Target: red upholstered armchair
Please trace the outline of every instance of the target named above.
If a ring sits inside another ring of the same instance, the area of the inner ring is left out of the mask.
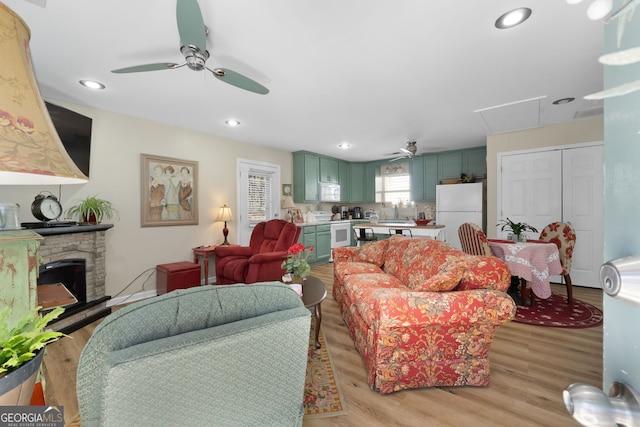
[[[301,229],[293,223],[278,219],[274,219],[266,222],[262,222],[256,225],[252,233],[249,246],[216,246],[215,253],[216,284],[250,283],[279,280],[285,271],[280,267],[290,246],[297,242]]]

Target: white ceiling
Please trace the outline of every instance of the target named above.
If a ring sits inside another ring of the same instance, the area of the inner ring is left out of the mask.
[[[603,23],[586,18],[587,2],[571,6],[563,0],[530,0],[530,4],[501,0],[478,1],[372,0],[199,0],[204,20],[210,31],[207,39],[210,56],[207,66],[231,68],[270,88],[269,95],[258,95],[218,81],[210,73],[181,69],[117,75],[109,70],[156,62],[183,62],[175,16],[175,0],[48,0],[45,8],[23,0],[1,0],[19,14],[31,28],[31,47],[33,60],[43,96],[160,122],[238,140],[292,151],[304,149],[352,161],[392,158],[408,140],[417,140],[418,154],[484,145],[491,128],[476,110],[482,110],[500,125],[494,131],[501,132],[531,126],[531,113],[536,115],[533,126],[573,121],[576,111],[602,106],[602,101],[585,101],[583,96],[603,89],[602,66],[596,61],[603,51]],[[500,14],[519,6],[531,7],[534,13],[522,26],[498,31],[493,24]],[[104,91],[92,91],[77,84],[80,79],[95,79],[107,85]],[[575,102],[553,106],[553,100],[575,96]],[[243,125],[230,129],[223,121],[236,117]],[[353,145],[347,152],[336,147],[344,141]]]

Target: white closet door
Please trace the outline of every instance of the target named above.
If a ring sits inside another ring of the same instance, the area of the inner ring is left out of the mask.
[[[604,261],[603,246],[603,184],[603,145],[563,150],[563,222],[570,222],[576,233],[577,237],[572,259],[571,277],[574,285],[593,287],[601,287],[599,280],[599,268]]]
[[[501,159],[501,170],[498,220],[509,218],[515,222],[525,222],[541,231],[549,223],[561,220],[562,216],[562,158],[560,149],[550,151],[532,152],[523,154],[503,155]],[[497,236],[507,237],[507,232],[501,232],[497,226]],[[529,238],[537,238],[539,234],[528,232]]]

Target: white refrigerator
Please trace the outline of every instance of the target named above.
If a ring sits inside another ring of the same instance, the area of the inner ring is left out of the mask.
[[[458,229],[460,225],[466,222],[474,223],[485,230],[486,225],[485,220],[486,206],[486,202],[483,182],[477,183],[467,183],[444,185],[437,185],[436,190],[436,216],[435,220],[436,224],[445,226],[446,238],[447,242],[458,249],[461,249],[461,245],[458,235]]]

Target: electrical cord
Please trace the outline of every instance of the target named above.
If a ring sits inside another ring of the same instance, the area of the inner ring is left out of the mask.
[[[145,291],[145,285],[153,275],[156,269],[154,266],[142,272],[131,281],[121,290],[115,295],[111,298],[116,298],[129,288],[132,285],[142,276],[146,273],[151,272],[142,283],[142,289],[129,295],[126,299],[119,303],[122,304],[124,303],[135,295],[144,291]]]

